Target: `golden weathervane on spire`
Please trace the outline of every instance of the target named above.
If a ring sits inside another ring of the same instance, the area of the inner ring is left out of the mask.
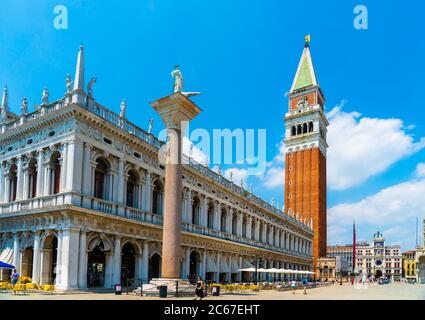
[[[305,45],[308,46],[311,40],[311,38],[310,34],[307,34],[305,37]]]

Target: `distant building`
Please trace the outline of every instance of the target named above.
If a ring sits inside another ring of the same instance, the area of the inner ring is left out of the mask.
[[[328,246],[327,249],[327,257],[330,258],[334,258],[339,257],[346,261],[347,263],[347,268],[352,271],[353,265],[353,247],[352,245],[348,245],[342,246],[336,245],[338,246]]]
[[[319,279],[324,280],[322,281],[329,280],[327,281],[337,280],[343,277],[347,277],[350,270],[348,262],[346,258],[341,256],[334,257],[327,257],[318,259],[317,270],[317,274],[319,275]]]
[[[423,246],[419,247],[416,248],[415,253],[416,270],[416,274],[417,282],[420,283],[425,284],[425,219],[424,217],[423,230],[423,237],[424,241]]]
[[[416,280],[417,274],[416,269],[417,271],[417,263],[415,259],[416,253],[416,251],[412,250],[414,251],[407,251],[402,253],[402,259],[403,263],[402,276],[405,278],[410,282]]]
[[[402,275],[402,257],[399,245],[391,246],[386,246],[383,234],[378,231],[378,232],[374,234],[373,238],[370,244],[363,246],[364,245],[357,246],[356,253],[356,268],[358,272],[364,274],[368,277],[379,278],[383,276],[395,280],[399,280]]]

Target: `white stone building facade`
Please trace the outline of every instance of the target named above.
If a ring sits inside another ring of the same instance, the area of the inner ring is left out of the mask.
[[[148,279],[160,277],[161,266],[162,214],[165,169],[158,160],[158,151],[162,143],[157,138],[128,121],[124,114],[118,115],[96,102],[91,91],[84,88],[84,52],[81,47],[73,90],[68,79],[66,96],[50,104],[46,98],[36,111],[29,113],[23,105],[23,114],[17,115],[9,111],[7,93],[2,105],[2,117],[0,121],[0,260],[14,264],[22,276],[31,276],[34,282],[42,284],[54,284],[60,289],[67,290],[100,287],[110,288],[126,279]],[[189,160],[184,166],[183,192],[181,277],[200,275],[212,281],[248,281],[248,275],[238,270],[251,266],[260,258],[262,267],[312,270],[312,227],[298,221],[204,166]]]

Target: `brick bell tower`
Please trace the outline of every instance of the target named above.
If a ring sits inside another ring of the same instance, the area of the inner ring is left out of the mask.
[[[314,235],[313,246],[313,267],[315,272],[318,258],[326,256],[327,228],[327,201],[326,190],[327,184],[326,175],[327,167],[326,163],[327,143],[327,128],[329,124],[324,111],[324,103],[325,99],[317,80],[310,53],[310,36],[307,36],[301,59],[288,97],[289,101],[289,111],[285,116],[286,133],[285,137],[286,157],[285,180],[285,213],[302,221],[306,221],[313,224]]]

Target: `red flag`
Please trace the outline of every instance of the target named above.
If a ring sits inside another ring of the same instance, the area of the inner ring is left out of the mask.
[[[353,272],[355,271],[356,261],[356,234],[355,221],[353,221]]]

